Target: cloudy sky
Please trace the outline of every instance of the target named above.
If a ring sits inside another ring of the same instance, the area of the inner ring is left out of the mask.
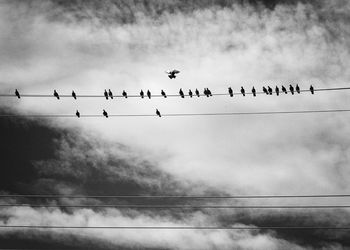
[[[243,85],[249,92],[253,85],[258,90],[267,85],[298,83],[302,89],[336,87],[348,86],[350,78],[350,3],[346,0],[321,1],[168,0],[73,0],[1,0],[0,5],[0,94],[13,94],[16,87],[22,94],[52,94],[55,88],[60,94],[70,95],[73,89],[78,95],[101,95],[106,88],[120,96],[123,90],[135,96],[143,89],[159,95],[162,88],[167,94],[177,94],[180,87],[185,91],[209,87],[213,93],[226,93],[229,85],[237,92]],[[261,195],[350,194],[350,163],[349,117],[347,113],[255,116],[118,117],[64,118],[1,117],[0,193],[4,194],[139,195]],[[271,210],[243,209],[179,209],[51,208],[46,205],[127,204],[146,204],[285,205],[349,205],[348,198],[313,198],[238,200],[195,200],[161,199],[155,200],[97,199],[47,199],[1,198],[0,204],[29,203],[43,204],[43,207],[0,207],[0,225],[89,226],[179,226],[258,227],[265,226],[350,226],[350,209],[275,209]],[[126,230],[59,229],[44,230],[0,229],[0,247],[35,249],[98,249],[350,249],[349,231],[325,230]],[[75,114],[77,108],[82,114],[102,114],[103,108],[110,114],[155,114],[156,108],[165,113],[253,112],[323,109],[344,109],[350,107],[349,91],[327,91],[310,94],[271,96],[222,96],[191,98],[116,98],[107,101],[103,98],[30,98],[0,97],[0,115]],[[163,71],[175,68],[182,72],[171,81]]]

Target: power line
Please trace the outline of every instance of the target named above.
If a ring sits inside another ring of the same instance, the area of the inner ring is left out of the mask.
[[[203,116],[229,116],[252,115],[271,115],[294,114],[299,114],[322,113],[333,113],[346,112],[350,112],[350,109],[331,109],[327,110],[309,110],[287,111],[272,111],[250,112],[227,112],[205,113],[176,113],[162,114],[161,117],[182,117]],[[77,118],[76,115],[64,114],[32,114],[28,115],[22,114],[0,114],[0,117],[17,117],[40,118]],[[108,114],[108,117],[159,117],[155,114]],[[89,114],[85,115],[80,113],[80,118],[90,118],[103,117],[103,114]]]
[[[264,226],[254,227],[248,226],[246,227],[242,226],[238,227],[229,227],[207,226],[52,226],[30,225],[0,225],[0,229],[10,228],[15,229],[15,228],[26,229],[123,229],[121,230],[130,229],[155,230],[350,230],[350,227],[342,227],[320,226]]]
[[[20,94],[21,97],[42,98],[50,97],[57,98],[52,94]],[[314,92],[329,91],[331,91],[350,90],[350,87],[337,87],[333,88],[322,88],[314,89]],[[80,95],[76,94],[76,98],[104,98],[106,97],[102,94],[96,95],[93,94],[89,95]],[[227,91],[227,93],[212,93],[211,96],[230,96],[230,95]],[[16,95],[14,94],[0,94],[0,97],[16,97]],[[153,94],[152,93],[151,98],[155,97],[156,98],[164,98],[164,96],[160,94]],[[73,98],[72,95],[62,94],[64,95],[59,95],[60,98]],[[168,94],[165,96],[170,97],[179,97],[182,95],[176,94]],[[141,98],[140,95],[127,95],[128,97],[135,98]],[[125,98],[125,96],[121,95],[113,95],[114,98]],[[254,94],[260,95],[261,94],[265,95],[267,94],[262,91],[258,91]],[[300,91],[301,93],[306,92],[310,92],[310,90],[308,89],[301,89]],[[243,95],[239,92],[235,92],[232,95]],[[246,95],[253,95],[253,93],[251,92],[245,92]],[[284,95],[285,94],[281,91],[280,90],[280,95]],[[188,93],[183,96],[190,97]],[[205,94],[201,93],[200,96],[205,96]],[[276,92],[272,90],[272,93],[276,94]],[[196,97],[194,93],[192,97]],[[147,99],[147,96],[143,97]],[[291,91],[286,91],[289,92]]]
[[[202,196],[194,195],[128,195],[78,195],[56,194],[0,194],[0,198],[66,198],[79,199],[94,198],[98,199],[109,198],[116,198],[127,199],[131,198],[152,199],[160,199],[158,198],[165,199],[163,198],[172,199],[218,199],[264,199],[269,198],[273,199],[280,198],[333,198],[350,197],[350,194],[316,194],[294,195],[222,195],[224,196],[216,195],[206,195]]]
[[[258,205],[248,205],[244,206],[236,205],[145,205],[133,204],[129,205],[125,204],[103,204],[97,205],[93,204],[83,205],[71,205],[57,204],[53,205],[49,204],[48,205],[42,204],[0,204],[0,207],[31,207],[66,208],[116,208],[133,209],[137,208],[146,209],[154,209],[152,208],[161,209],[323,209],[346,208],[350,208],[350,205],[285,205],[280,206],[262,205],[264,206]]]

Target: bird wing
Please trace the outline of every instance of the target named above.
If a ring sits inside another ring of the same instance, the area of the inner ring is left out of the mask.
[[[175,74],[180,73],[180,71],[176,70],[171,71]]]

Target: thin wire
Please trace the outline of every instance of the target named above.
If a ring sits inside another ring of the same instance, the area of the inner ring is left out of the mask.
[[[336,87],[334,88],[324,88],[314,89],[314,92],[325,91],[333,91],[346,90],[350,90],[350,87]],[[20,94],[21,97],[30,97],[37,98],[46,97],[50,97],[57,98],[52,94]],[[79,98],[105,98],[104,94],[98,95],[78,95],[77,93],[76,97]],[[212,96],[230,96],[230,94],[228,93],[216,93],[212,94],[210,95]],[[0,97],[16,97],[16,95],[14,94],[0,94]],[[68,95],[64,94],[65,95],[59,95],[60,98],[73,98],[72,95]],[[170,94],[165,96],[169,97],[180,97],[180,95],[178,94]],[[159,94],[155,94],[157,95],[151,95],[151,99],[152,98],[154,97],[159,98],[159,97],[164,98],[164,96]],[[135,98],[141,98],[141,96],[139,95],[128,95],[128,97]],[[127,99],[124,96],[120,95],[113,95],[114,98],[123,98]],[[302,92],[310,92],[310,90],[308,89],[303,89],[299,91]],[[257,91],[256,94],[258,95],[263,94],[267,94],[261,91]],[[234,92],[233,95],[243,95],[239,92]],[[244,94],[249,95],[253,95],[253,93],[251,92],[247,92]],[[285,93],[281,91],[280,90],[279,94],[282,95]],[[184,94],[185,98],[190,96],[188,94]],[[199,96],[205,96],[202,92]],[[144,98],[147,99],[147,95],[144,95]],[[271,93],[276,94],[275,90]],[[196,96],[193,92],[193,97],[197,97]],[[290,90],[286,92],[290,93]],[[109,97],[108,99],[113,99]],[[293,92],[297,93],[296,91]]]
[[[76,207],[83,208],[87,208],[91,207],[96,208],[122,208],[126,209],[131,208],[136,208],[149,209],[153,208],[162,209],[323,209],[344,208],[350,208],[350,205],[295,205],[275,206],[263,205],[265,206],[257,205],[248,206],[226,205],[139,205],[113,204],[91,205],[66,205],[60,204],[61,205],[28,204],[0,204],[0,207],[46,207],[65,208],[63,207],[70,208]]]
[[[52,226],[30,225],[0,225],[0,229],[10,228],[35,229],[132,229],[155,230],[213,230],[262,230],[266,229],[275,230],[321,230],[319,229],[326,230],[350,230],[350,227],[338,227],[316,226],[271,226],[249,227],[228,227],[206,226]]]
[[[176,117],[197,116],[228,116],[251,115],[270,115],[293,114],[298,114],[321,113],[329,113],[346,112],[350,112],[350,109],[331,109],[329,110],[310,110],[288,111],[273,111],[251,112],[232,112],[210,113],[183,113],[163,114],[160,116],[165,117]],[[31,115],[17,114],[0,114],[0,117],[21,117],[44,118],[77,118],[76,115],[62,114],[35,114]],[[157,117],[157,114],[108,114],[108,117]],[[83,118],[90,118],[103,117],[103,115],[95,114],[85,115],[81,114],[80,117]]]
[[[131,198],[152,199],[167,198],[174,199],[172,198],[181,199],[258,199],[273,198],[271,199],[278,198],[331,198],[346,197],[350,197],[350,194],[317,194],[295,195],[235,195],[217,196],[219,195],[213,196],[205,196],[183,195],[85,195],[87,196],[82,195],[50,194],[0,194],[0,198],[64,198],[81,199],[96,198],[100,199],[107,198],[118,198],[127,199]]]

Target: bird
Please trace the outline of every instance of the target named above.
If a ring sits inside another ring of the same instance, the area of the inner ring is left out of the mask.
[[[109,88],[108,94],[111,99],[113,99],[113,94],[111,90]],[[108,100],[108,97],[107,98]]]
[[[245,90],[241,85],[241,92],[244,97],[245,95]]]
[[[77,109],[76,111],[76,115],[79,119],[80,117],[80,113]]]
[[[54,91],[54,96],[58,99],[60,99],[59,95],[55,89]]]
[[[148,98],[151,99],[151,93],[148,89],[147,94]]]
[[[268,91],[271,96],[273,92],[273,91],[271,87],[269,85],[268,87]]]
[[[267,90],[264,86],[263,88],[263,92],[268,95],[268,91]]]
[[[179,93],[182,99],[183,97],[184,99],[184,94],[182,90],[182,88],[180,88]]]
[[[72,92],[72,97],[75,99],[77,99],[76,94],[73,90]]]
[[[197,97],[200,97],[200,94],[197,88],[196,87],[195,93]]]
[[[231,87],[229,87],[228,90],[230,96],[233,97],[233,91]]]
[[[311,84],[310,86],[310,91],[313,95],[314,93],[314,88]]]
[[[292,94],[293,96],[294,94],[294,89],[292,85],[291,86],[290,84],[289,89]]]
[[[161,89],[161,94],[164,98],[168,98],[167,97],[166,93],[162,90]]]
[[[300,93],[300,88],[298,84],[296,86],[296,91],[299,95]]]
[[[160,118],[161,116],[160,111],[157,109],[156,110],[156,116],[157,114]]]
[[[252,93],[255,98],[256,96],[256,90],[253,85],[252,89]]]
[[[169,78],[172,79],[176,78],[176,74],[180,73],[180,71],[173,69],[175,70],[169,70],[165,72],[167,73]]]
[[[107,119],[108,118],[108,114],[103,108],[103,117],[104,115]]]
[[[208,87],[207,89],[207,93],[208,91],[209,96],[212,96],[212,94],[210,90],[209,89]]]
[[[275,88],[276,95],[279,96],[279,89],[277,85]]]
[[[106,90],[105,88],[104,95],[106,99],[107,101],[108,99],[108,94]]]
[[[205,94],[208,98],[209,96],[207,89],[208,88],[204,88],[204,92],[203,90],[204,96]]]
[[[15,90],[15,94],[18,98],[19,100],[21,98],[20,95],[19,91],[16,89]]]
[[[140,92],[141,99],[142,98],[144,98],[144,93],[142,89]]]
[[[122,95],[126,98],[128,98],[127,94],[125,90],[123,90]]]
[[[193,97],[193,93],[192,93],[191,89],[189,89],[189,92],[188,92],[191,99]]]
[[[284,93],[287,94],[287,92],[286,88],[282,85],[282,87],[281,88]]]

